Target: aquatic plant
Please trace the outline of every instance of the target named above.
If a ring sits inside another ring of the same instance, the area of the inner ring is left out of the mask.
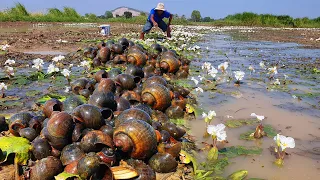
[[[51,60],[57,63],[58,62],[65,59],[65,56],[60,55],[55,57]]]
[[[7,90],[7,85],[6,84],[2,82],[1,84],[0,82],[0,92],[1,90],[0,98],[4,98],[5,94],[4,93],[5,90]]]
[[[54,64],[50,64],[48,67],[47,72],[47,74],[51,74],[57,72],[59,72],[59,68],[57,66],[56,68]]]
[[[290,148],[294,148],[295,146],[295,142],[294,138],[290,137],[287,137],[280,134],[278,134],[274,137],[274,141],[276,142],[277,147],[274,149],[277,154],[277,158],[275,162],[276,165],[282,166],[284,162],[285,161],[283,161],[286,154],[285,149]]]
[[[266,119],[264,118],[266,117],[262,115],[258,115],[254,113],[250,113],[252,114],[249,116],[256,117],[260,122],[259,126],[258,124],[257,126],[254,133],[253,132],[250,136],[255,138],[257,139],[261,138],[267,134],[264,132],[264,128],[262,124],[262,120]]]
[[[42,59],[38,58],[36,59],[34,59],[33,62],[32,68],[35,68],[39,71],[41,71],[43,67],[44,61]]]
[[[226,69],[228,68],[229,64],[228,62],[223,62],[225,63],[220,63],[222,64],[218,65],[218,69],[222,71],[222,73],[226,73]]]
[[[14,68],[10,66],[5,66],[5,71],[9,77],[13,77],[14,75]]]
[[[202,114],[202,118],[204,118],[204,120],[206,123],[206,125],[210,123],[212,122],[210,121],[212,121],[215,116],[216,118],[216,112],[212,110],[211,109],[208,113],[208,114],[204,112]]]
[[[15,64],[15,60],[13,60],[9,59],[5,61],[5,65],[14,65]]]
[[[208,155],[208,160],[217,160],[218,158],[218,153],[217,142],[222,142],[226,140],[227,136],[226,131],[224,130],[226,126],[223,124],[219,124],[215,126],[213,125],[208,125],[207,128],[207,132],[210,136],[211,135],[213,142],[213,146],[209,152]]]
[[[240,85],[240,81],[244,78],[245,73],[242,71],[236,71],[235,70],[234,75],[236,79],[235,85],[236,83],[236,85]]]
[[[0,45],[0,48],[2,51],[6,51],[8,47],[9,49],[10,45],[6,44],[4,45]]]

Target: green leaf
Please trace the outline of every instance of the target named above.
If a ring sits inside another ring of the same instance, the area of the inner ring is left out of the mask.
[[[270,125],[265,125],[264,127],[264,131],[270,139],[271,138],[272,138],[277,135],[277,131]]]
[[[33,81],[42,80],[46,78],[46,74],[41,71],[37,71],[33,73],[28,77],[28,79]]]
[[[29,84],[31,82],[25,77],[19,77],[18,79],[13,82],[13,84],[15,84],[19,86],[21,86]]]
[[[208,153],[207,159],[211,161],[213,160],[217,160],[218,158],[218,149],[215,145],[215,147],[211,148],[209,152]]]
[[[254,136],[252,136],[252,133],[256,132],[252,130],[249,131],[241,134],[240,135],[240,139],[245,140],[255,140]]]
[[[2,150],[3,154],[5,157],[3,160],[2,157],[0,163],[2,163],[6,161],[9,154],[14,153],[15,153],[15,162],[16,162],[21,165],[26,165],[29,158],[29,152],[32,148],[29,141],[27,139],[20,137],[16,137],[12,136],[8,137],[2,136],[4,137],[0,137],[0,149]]]
[[[278,166],[279,167],[283,167],[284,163],[285,162],[281,159],[276,159],[274,162],[274,164]]]
[[[229,158],[232,158],[243,155],[257,155],[262,153],[262,148],[256,147],[252,147],[236,146],[232,146],[219,150],[219,153],[223,155],[224,155]]]
[[[68,180],[66,179],[71,178],[75,177],[79,179],[81,179],[79,175],[67,173],[68,172],[63,172],[61,173],[56,176],[55,175],[55,180]]]
[[[237,171],[228,176],[228,178],[226,179],[231,180],[242,180],[248,175],[248,171],[244,170],[241,170]]]
[[[0,98],[0,102],[13,101],[15,101],[21,99],[20,97],[14,96],[7,96],[3,98]]]
[[[187,164],[191,162],[192,162],[193,166],[193,170],[196,171],[198,170],[198,163],[196,159],[190,154],[187,152],[183,150],[181,150],[180,153],[181,154],[185,156],[185,164]]]
[[[39,99],[38,98],[37,102],[43,104],[47,101],[53,98],[57,99],[62,102],[68,97],[64,96],[58,94],[50,93],[51,94],[47,94],[43,96]]]
[[[253,125],[259,123],[260,121],[256,119],[240,119],[238,120],[227,120],[225,124],[227,127],[232,128],[236,128],[246,125]]]

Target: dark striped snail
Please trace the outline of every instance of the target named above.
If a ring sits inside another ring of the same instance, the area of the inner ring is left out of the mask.
[[[169,90],[164,86],[160,84],[152,84],[150,85],[145,87],[142,92],[141,96],[142,102],[147,104],[151,106],[154,110],[158,110],[163,111],[169,107],[171,103],[171,98]]]

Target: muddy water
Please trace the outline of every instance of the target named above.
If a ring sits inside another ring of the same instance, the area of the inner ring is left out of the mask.
[[[263,148],[263,154],[254,156],[244,156],[228,159],[232,163],[226,169],[224,176],[226,176],[237,170],[243,169],[249,171],[249,177],[277,180],[290,179],[317,179],[320,175],[320,123],[319,96],[308,98],[304,98],[300,101],[291,96],[298,93],[312,92],[319,93],[319,75],[313,75],[309,73],[300,74],[296,71],[298,66],[305,65],[310,67],[319,62],[320,50],[310,50],[302,49],[298,44],[288,43],[250,42],[232,41],[231,37],[227,35],[211,35],[206,39],[210,39],[200,45],[204,48],[209,46],[210,52],[202,54],[202,59],[198,66],[205,61],[211,62],[215,67],[225,61],[229,61],[231,65],[228,72],[235,70],[241,70],[246,72],[245,78],[240,87],[235,87],[232,81],[229,83],[221,83],[216,87],[223,92],[233,92],[231,96],[226,93],[208,92],[199,95],[199,106],[204,107],[204,111],[215,110],[218,115],[212,124],[224,123],[231,115],[233,119],[250,118],[251,113],[267,116],[263,123],[272,125],[278,132],[284,135],[293,137],[296,142],[296,148],[287,150],[291,155],[286,157],[284,167],[279,168],[272,163],[276,159],[269,151],[270,146],[275,145],[273,139],[266,137],[260,140],[254,141],[247,141],[239,139],[240,134],[255,129],[255,126],[245,126],[238,128],[226,128],[229,143],[225,145],[226,147],[239,145],[248,146],[258,146]],[[290,83],[287,79],[287,85],[283,85],[286,90],[271,86],[272,81],[268,80],[267,76],[259,66],[259,61],[265,60],[266,65],[280,64],[280,68],[276,77],[284,81],[284,74],[289,75]],[[211,143],[211,140],[204,139],[203,135],[206,129],[204,121],[199,117],[198,119],[190,122],[191,132],[197,139],[197,143],[201,146],[201,142],[206,142]],[[257,71],[249,76],[248,66],[253,65]],[[205,159],[205,152],[199,159]],[[314,76],[314,78],[305,78],[308,76]]]

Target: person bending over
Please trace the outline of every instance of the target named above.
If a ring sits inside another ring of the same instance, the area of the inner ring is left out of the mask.
[[[170,27],[172,19],[172,14],[165,10],[164,4],[162,3],[158,3],[157,7],[151,10],[146,23],[144,26],[140,35],[140,39],[144,40],[144,36],[146,32],[147,34],[152,28],[153,27],[159,27],[163,32],[167,32],[167,37],[171,38],[171,31]],[[163,20],[163,18],[169,18],[169,21],[167,25]]]

